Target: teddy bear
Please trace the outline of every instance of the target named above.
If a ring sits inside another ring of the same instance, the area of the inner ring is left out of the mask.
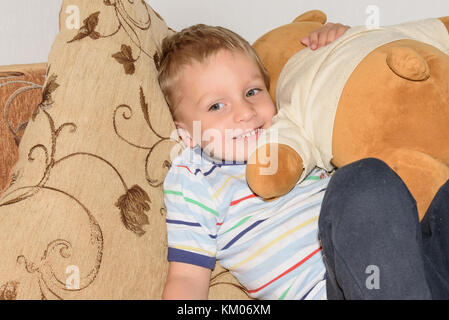
[[[317,9],[300,15],[291,23],[270,31],[257,40],[253,45],[271,78],[269,93],[279,109],[273,120],[273,126],[260,136],[257,149],[250,154],[246,171],[248,185],[258,195],[267,200],[274,199],[285,194],[306,177],[313,167],[318,166],[330,171],[363,158],[373,157],[384,161],[400,176],[417,202],[418,215],[421,221],[438,189],[449,179],[449,76],[449,17],[420,20],[393,26],[372,28],[364,26],[350,28],[344,35],[329,45],[313,52],[301,43],[301,39],[325,24],[327,19],[326,15]]]

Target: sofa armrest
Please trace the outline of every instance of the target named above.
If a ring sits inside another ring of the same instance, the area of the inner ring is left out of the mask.
[[[46,63],[38,63],[34,64],[0,66],[0,167],[0,193],[9,186],[12,179],[12,169],[18,157],[18,146],[28,122],[33,112],[42,99],[42,87],[44,83],[47,65]]]

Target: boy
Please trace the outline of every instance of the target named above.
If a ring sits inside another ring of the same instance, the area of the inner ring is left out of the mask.
[[[165,204],[167,209],[168,251],[169,269],[163,299],[207,299],[211,272],[217,260],[234,274],[252,297],[263,299],[322,299],[326,297],[325,272],[317,230],[318,215],[329,177],[324,171],[316,169],[310,174],[308,179],[282,198],[267,202],[255,196],[246,184],[245,167],[249,151],[255,148],[260,133],[271,125],[272,118],[277,111],[268,93],[269,80],[265,70],[251,46],[239,36],[225,28],[197,25],[186,29],[164,41],[159,80],[180,136],[187,148],[173,161],[164,183]],[[315,49],[339,37],[349,27],[329,24],[302,41]]]

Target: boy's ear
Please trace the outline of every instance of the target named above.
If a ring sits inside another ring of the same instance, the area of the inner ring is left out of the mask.
[[[186,146],[191,148],[195,147],[195,143],[194,143],[193,139],[183,123],[175,121],[175,123],[177,130],[178,134],[182,141]]]

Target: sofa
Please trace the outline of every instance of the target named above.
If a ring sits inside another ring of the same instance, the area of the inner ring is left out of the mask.
[[[107,0],[63,0],[58,33],[46,63],[0,67],[0,252],[0,300],[43,299],[160,299],[168,270],[163,189],[163,181],[173,158],[180,149],[176,131],[166,104],[157,82],[157,73],[161,41],[173,32],[159,14],[143,1]],[[250,299],[246,291],[229,272],[217,264],[210,283],[209,299]],[[81,17],[79,29],[69,28],[67,6],[78,6]]]

